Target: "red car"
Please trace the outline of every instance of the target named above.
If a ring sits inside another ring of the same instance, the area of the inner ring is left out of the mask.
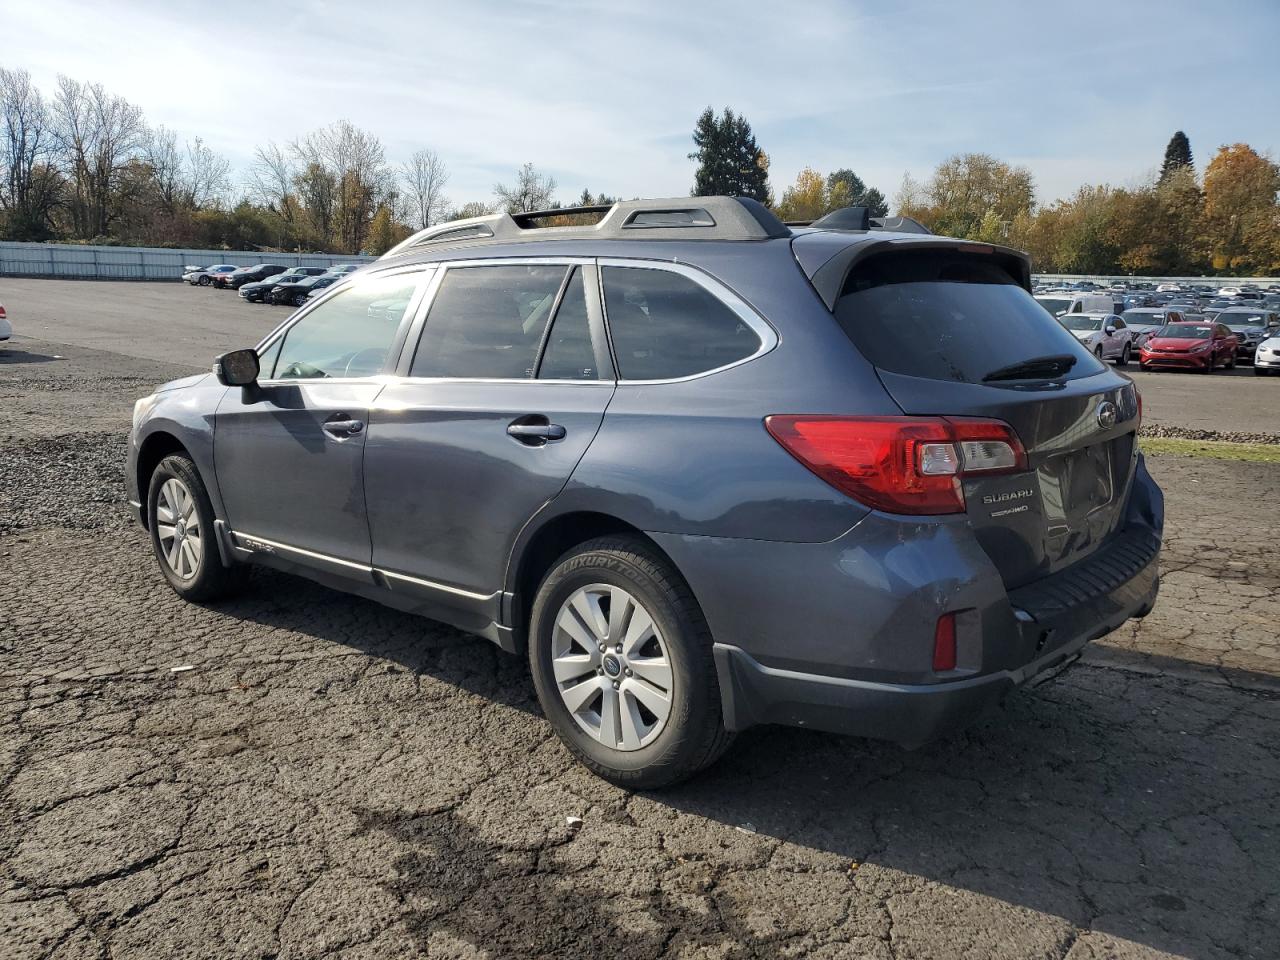
[[[1236,335],[1221,323],[1187,321],[1167,324],[1151,335],[1138,351],[1142,369],[1167,368],[1179,368],[1211,373],[1216,366],[1223,366],[1229,369],[1235,367],[1237,343]]]

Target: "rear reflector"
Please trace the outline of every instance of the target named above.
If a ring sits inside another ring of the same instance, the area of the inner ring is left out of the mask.
[[[965,504],[961,480],[966,476],[1021,472],[1027,469],[1026,452],[1011,426],[1000,421],[968,418],[912,417],[862,417],[773,415],[765,419],[766,429],[791,455],[836,489],[874,508],[897,514],[935,515],[965,512]]]
[[[939,617],[935,629],[933,660],[933,669],[936,673],[954,670],[957,665],[956,638],[956,612],[949,612]]]

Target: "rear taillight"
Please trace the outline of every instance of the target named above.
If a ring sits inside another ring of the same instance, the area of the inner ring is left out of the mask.
[[[0,319],[6,319],[7,317],[6,312],[4,306],[0,303]]]
[[[961,480],[967,476],[1021,472],[1027,469],[1026,452],[1011,426],[1000,421],[970,418],[912,417],[865,417],[774,415],[765,419],[766,428],[783,447],[810,470],[837,489],[873,508],[900,514],[933,515],[965,512],[965,504]]]

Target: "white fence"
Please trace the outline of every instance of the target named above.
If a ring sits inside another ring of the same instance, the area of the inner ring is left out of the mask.
[[[311,266],[326,267],[341,263],[369,263],[376,257],[317,254],[287,254],[246,251],[203,250],[11,242],[0,242],[0,276],[87,279],[154,280],[178,280],[187,265],[206,267],[215,264],[252,265],[265,262],[287,266]]]

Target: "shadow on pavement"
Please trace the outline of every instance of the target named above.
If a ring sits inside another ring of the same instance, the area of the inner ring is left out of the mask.
[[[748,731],[718,765],[690,783],[643,797],[677,815],[663,831],[668,856],[674,856],[670,831],[702,831],[691,844],[714,878],[696,905],[657,886],[644,892],[642,916],[614,917],[593,892],[589,871],[580,876],[547,867],[548,852],[481,838],[452,811],[425,816],[368,811],[366,828],[386,832],[413,851],[397,858],[395,893],[416,907],[411,923],[424,944],[433,931],[443,931],[498,956],[650,957],[669,947],[674,936],[695,944],[734,943],[730,956],[775,956],[778,942],[742,920],[758,903],[739,902],[721,881],[735,874],[717,855],[738,839],[785,844],[792,871],[820,866],[845,884],[831,895],[865,897],[867,913],[897,896],[901,911],[929,911],[926,883],[941,883],[962,897],[957,924],[989,914],[991,924],[1032,922],[1012,908],[1030,909],[1074,938],[1074,927],[1186,955],[1265,955],[1280,905],[1274,894],[1280,843],[1274,812],[1280,793],[1280,761],[1275,744],[1280,705],[1273,697],[1239,693],[1228,687],[1095,666],[1081,667],[1042,687],[1016,693],[979,725],[914,752],[885,744],[776,727]],[[221,608],[228,615],[330,639],[520,710],[539,713],[522,659],[443,627],[280,574],[260,574],[250,596]],[[623,813],[616,840],[625,845],[631,826]],[[328,608],[341,628],[327,636]],[[618,810],[628,795],[607,789]],[[440,656],[463,645],[468,656]],[[768,873],[765,890],[783,874]]]
[[[17,364],[44,363],[65,359],[63,357],[37,353],[33,353],[4,346],[4,344],[0,342],[0,365]]]

